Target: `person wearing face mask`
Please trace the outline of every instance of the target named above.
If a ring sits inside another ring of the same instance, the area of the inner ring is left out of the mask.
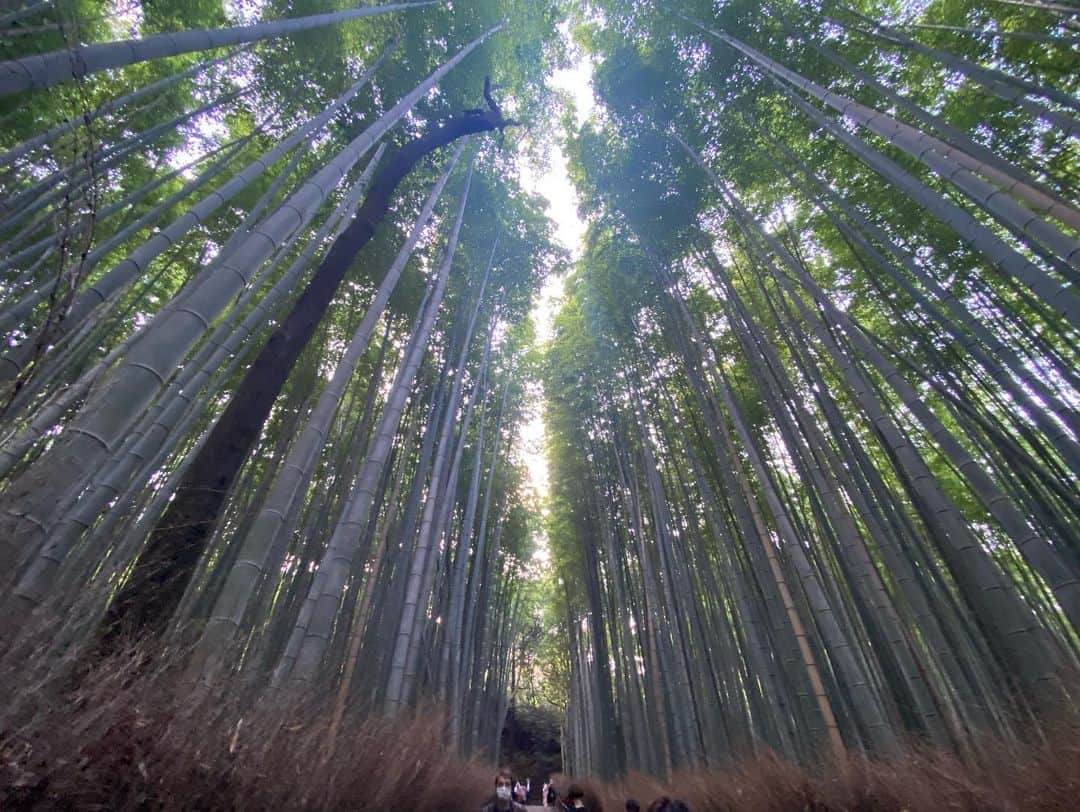
[[[512,775],[506,768],[498,772],[495,777],[495,795],[483,809],[482,812],[526,812],[526,808],[513,800],[512,793],[514,784]]]

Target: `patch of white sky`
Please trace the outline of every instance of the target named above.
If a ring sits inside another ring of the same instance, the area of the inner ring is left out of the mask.
[[[199,168],[189,165],[198,158],[212,152],[213,148],[228,140],[229,131],[223,110],[212,110],[197,116],[182,127],[187,137],[181,146],[173,150],[167,158],[172,169],[183,169],[182,176],[189,180],[197,176]],[[261,20],[267,0],[227,0],[223,4],[227,25],[251,25]],[[253,76],[250,62],[244,57],[230,59],[213,70],[220,74],[226,71],[235,84],[251,96]],[[132,20],[132,36],[143,20],[141,8],[136,4],[132,13],[136,15]],[[253,99],[253,109],[263,109],[257,99]]]
[[[128,3],[115,0],[109,4],[109,16],[117,37],[125,36],[131,38],[137,37],[143,21],[143,11],[140,3]]]
[[[549,218],[553,221],[555,237],[576,260],[579,256],[586,226],[578,214],[578,200],[568,174],[568,165],[558,124],[562,117],[560,111],[536,133],[541,140],[540,161],[535,162],[523,156],[521,167],[521,181],[525,189],[547,199]],[[549,475],[546,453],[546,435],[542,412],[542,390],[538,381],[531,381],[527,388],[526,419],[521,425],[517,446],[528,475],[528,485],[541,506],[545,504],[549,489]],[[595,106],[591,83],[592,65],[582,54],[569,67],[553,72],[547,81],[571,106],[579,126],[592,116]],[[565,277],[552,274],[544,283],[531,314],[538,342],[547,343],[553,335],[553,322],[563,296]],[[542,533],[537,545],[536,560],[545,564],[550,556]]]

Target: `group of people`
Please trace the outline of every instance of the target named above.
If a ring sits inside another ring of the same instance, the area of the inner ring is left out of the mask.
[[[520,779],[514,783],[511,794],[513,801],[520,804],[525,804],[531,791],[531,779],[527,778],[523,784]],[[498,786],[498,781],[495,785]],[[545,786],[546,793],[546,785]]]
[[[510,771],[504,768],[495,775],[495,795],[483,809],[483,812],[526,812],[525,804],[531,788],[531,780],[515,782]],[[556,789],[554,783],[548,782],[542,786],[541,798],[543,806],[552,808],[560,812],[577,809],[584,809],[590,812],[602,812],[602,808],[598,800],[593,798],[586,799],[586,793],[579,785],[571,784],[562,795]],[[647,808],[647,812],[690,812],[689,807],[682,801],[662,796],[653,801]],[[628,799],[625,803],[625,812],[641,812],[642,806],[635,799]]]
[[[495,795],[483,809],[482,812],[524,812],[524,800],[521,796],[520,790],[522,786],[520,782],[515,783],[509,770],[499,770],[495,777]],[[527,780],[525,794],[527,798],[529,784]]]

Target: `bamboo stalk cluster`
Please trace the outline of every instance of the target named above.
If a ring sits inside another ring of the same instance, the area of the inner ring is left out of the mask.
[[[1077,110],[1074,40],[1060,33],[1078,14],[1031,7],[1022,19],[1037,34],[1007,46],[1034,61],[1007,61],[994,41],[948,40],[967,24],[934,2],[901,28],[833,3],[818,15],[792,4],[656,13],[619,2],[598,3],[616,34],[593,42],[598,95],[606,113],[571,137],[571,162],[591,216],[585,251],[569,284],[545,371],[554,495],[550,531],[565,595],[570,677],[565,756],[574,774],[644,771],[662,775],[772,751],[803,763],[895,753],[913,737],[977,761],[979,734],[1013,737],[1074,704],[1080,623],[1080,528],[1076,286],[1080,220],[1075,169]]]
[[[522,413],[522,319],[532,293],[558,255],[537,205],[499,179],[487,146],[469,135],[513,125],[498,113],[478,50],[502,25],[482,18],[478,36],[402,68],[394,55],[431,2],[386,5],[222,29],[165,33],[20,57],[0,63],[0,92],[51,113],[73,99],[84,112],[6,137],[0,227],[4,270],[0,322],[5,331],[0,564],[4,621],[0,644],[9,663],[28,656],[25,684],[59,672],[74,654],[92,660],[153,634],[174,649],[194,692],[228,685],[246,703],[285,691],[333,706],[332,739],[348,713],[398,714],[433,696],[447,703],[453,746],[495,756],[509,699],[510,657],[523,622],[522,567],[531,543],[521,470],[511,448]],[[393,17],[400,36],[387,45],[383,27],[359,29],[366,63],[323,104],[297,119],[281,112],[316,85],[313,77],[281,75],[290,35],[355,20]],[[417,138],[413,124],[453,72],[468,71],[476,96],[483,92],[492,114],[453,115]],[[72,96],[29,93],[53,85],[76,88]],[[254,76],[258,58],[272,70],[270,78]],[[190,128],[210,122],[225,136]],[[10,686],[14,715],[21,686]]]

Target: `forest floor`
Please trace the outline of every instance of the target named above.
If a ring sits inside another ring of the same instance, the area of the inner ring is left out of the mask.
[[[0,687],[0,810],[270,810],[431,810],[435,812],[476,812],[490,796],[492,766],[477,759],[467,761],[448,746],[444,720],[433,707],[397,719],[348,717],[336,733],[329,708],[305,700],[242,708],[225,696],[206,696],[193,703],[189,684],[163,676],[149,677],[121,668],[84,679],[78,689],[61,694],[13,697]],[[914,745],[878,762],[858,758],[812,771],[767,754],[719,768],[679,773],[662,782],[638,773],[612,785],[584,782],[594,809],[621,812],[627,798],[636,798],[644,807],[661,795],[683,799],[694,812],[936,812],[947,809],[986,812],[1058,812],[1076,809],[1080,791],[1080,725],[1072,718],[1058,720],[1053,728],[1010,741],[976,740],[967,758]]]
[[[11,674],[0,674],[0,810],[196,810],[212,812],[219,810],[437,810],[441,812],[476,812],[490,793],[492,769],[476,760],[466,760],[447,744],[445,720],[429,706],[395,719],[347,714],[338,728],[329,703],[279,695],[273,703],[241,703],[226,695],[196,691],[175,672],[145,674],[133,663],[107,664],[82,679],[78,687],[56,691],[43,684],[13,693]]]
[[[845,763],[826,765],[810,770],[768,754],[722,767],[677,773],[664,783],[642,774],[632,774],[616,784],[585,786],[606,811],[622,812],[627,798],[638,799],[643,810],[658,796],[682,799],[693,812],[933,812],[956,809],[971,812],[1073,812],[1080,808],[1080,725],[1075,721],[1057,720],[1054,727],[1008,742],[986,738],[973,740],[967,758],[915,744],[877,761],[853,756]]]

